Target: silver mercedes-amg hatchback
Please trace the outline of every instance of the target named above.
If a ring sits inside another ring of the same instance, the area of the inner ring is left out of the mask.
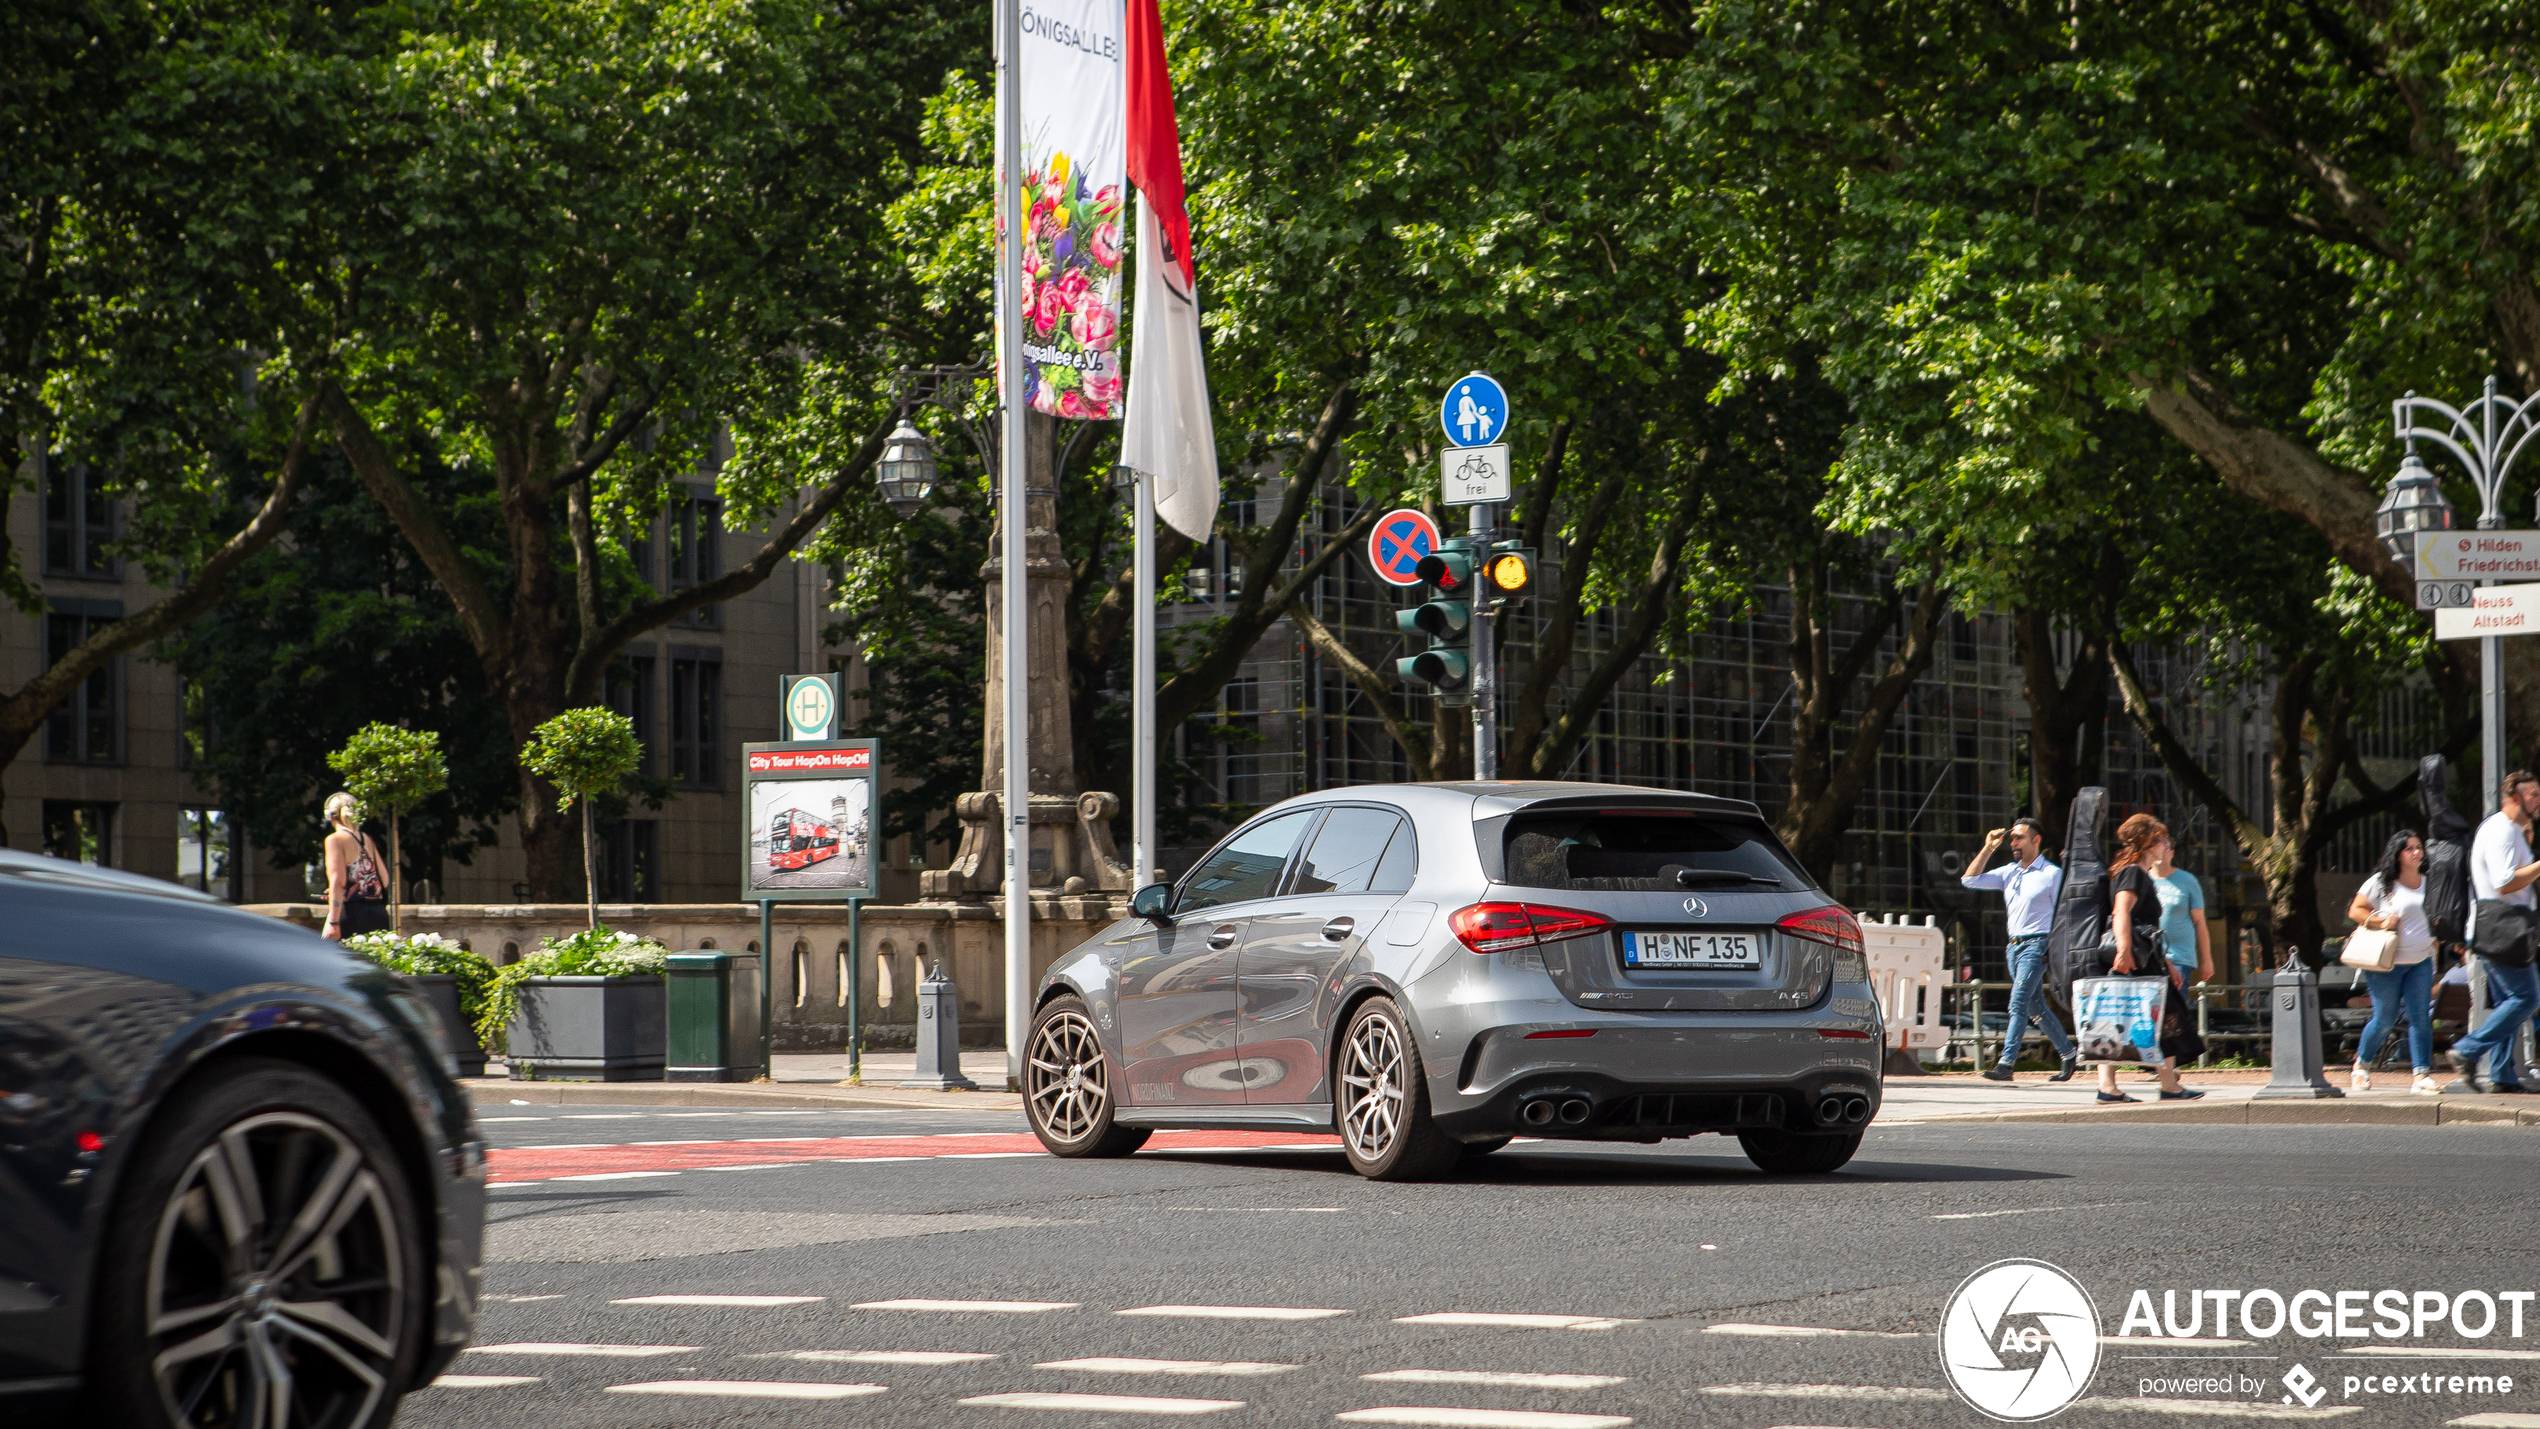
[[[1057,1156],[1125,1156],[1161,1127],[1336,1131],[1353,1167],[1376,1179],[1422,1179],[1522,1136],[1646,1142],[1713,1132],[1735,1135],[1759,1168],[1786,1173],[1833,1171],[1853,1156],[1880,1097],[1881,1023],[1855,918],[1816,887],[1749,802],[1620,786],[1508,782],[1364,786],[1303,796],[1272,807],[1230,834],[1177,883],[1141,889],[1132,916],[1058,959],[1041,985],[1024,1078],[1031,1124]]]

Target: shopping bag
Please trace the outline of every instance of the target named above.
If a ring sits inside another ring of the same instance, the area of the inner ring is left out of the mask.
[[[2125,1063],[2157,1066],[2164,1058],[2159,1046],[2161,1019],[2169,980],[2163,977],[2103,977],[2076,980],[2073,999],[2079,1059],[2088,1062]]]

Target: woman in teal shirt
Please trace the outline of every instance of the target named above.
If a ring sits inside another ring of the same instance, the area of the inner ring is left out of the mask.
[[[2213,978],[2214,968],[2205,914],[2206,900],[2200,882],[2194,875],[2174,867],[2172,847],[2164,841],[2146,862],[2162,908],[2161,926],[2166,952],[2183,988]]]

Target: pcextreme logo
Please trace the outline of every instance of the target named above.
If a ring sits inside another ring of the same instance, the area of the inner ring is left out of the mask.
[[[2000,1421],[2022,1423],[2050,1418],[2086,1392],[2098,1366],[2100,1322],[2094,1303],[2079,1282],[2054,1265],[2031,1259],[2006,1259],[1983,1267],[1961,1284],[1946,1305],[1938,1338],[1939,1358],[1953,1389],[1972,1409]]]

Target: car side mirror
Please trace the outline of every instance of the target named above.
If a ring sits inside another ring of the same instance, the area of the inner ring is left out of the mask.
[[[1174,887],[1168,883],[1149,884],[1134,895],[1131,907],[1132,914],[1163,927],[1171,927],[1173,920],[1171,914],[1174,898]]]

